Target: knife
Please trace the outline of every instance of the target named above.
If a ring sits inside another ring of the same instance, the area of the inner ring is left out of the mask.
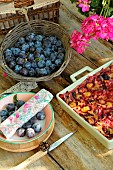
[[[72,132],[61,138],[52,144],[50,145],[49,149],[48,149],[44,151],[41,150],[30,157],[18,165],[8,170],[21,170],[26,167],[30,164],[39,159],[45,155],[49,152],[53,150],[63,143],[65,141],[75,133],[77,132],[77,130],[73,132]]]

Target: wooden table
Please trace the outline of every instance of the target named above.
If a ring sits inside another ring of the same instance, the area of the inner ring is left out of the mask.
[[[76,133],[64,143],[44,157],[39,160],[34,162],[24,169],[29,170],[61,170],[59,169],[68,170],[113,170],[113,150],[109,150],[107,149],[82,127],[64,111],[61,108],[55,96],[58,92],[72,83],[70,79],[70,75],[87,65],[95,69],[109,60],[113,58],[113,46],[111,43],[104,41],[92,41],[91,45],[86,50],[81,56],[74,51],[73,52],[72,57],[70,62],[67,67],[61,75],[48,82],[40,82],[38,88],[34,89],[34,91],[38,91],[39,89],[44,88],[48,90],[54,94],[54,98],[51,103],[54,109],[55,113],[55,127],[53,132],[51,136],[48,140],[50,144],[72,131],[78,128],[78,132]],[[71,5],[70,0],[61,0],[60,15],[59,22],[65,29],[70,35],[74,29],[80,30],[81,21],[85,17],[80,15],[77,11],[75,4]],[[17,165],[38,151],[35,150],[23,153],[13,153],[0,149],[0,170],[6,170]],[[0,93],[1,93],[17,83],[16,81],[9,77],[3,78],[3,72],[0,68]],[[0,36],[0,42],[4,37],[5,36]]]

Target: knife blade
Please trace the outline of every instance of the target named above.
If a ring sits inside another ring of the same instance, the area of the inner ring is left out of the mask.
[[[54,149],[64,142],[65,141],[70,137],[76,132],[77,132],[77,130],[75,131],[70,133],[61,138],[52,144],[51,143],[49,150],[48,148],[48,152],[52,151]]]
[[[21,170],[26,167],[30,164],[44,156],[49,152],[53,150],[63,143],[65,141],[75,133],[77,132],[77,130],[75,131],[70,133],[61,138],[52,144],[50,146],[48,150],[44,151],[40,151],[36,153],[24,161],[18,165],[8,170]]]

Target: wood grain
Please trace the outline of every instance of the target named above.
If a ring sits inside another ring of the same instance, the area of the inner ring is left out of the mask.
[[[44,156],[47,155],[47,151],[43,152],[44,151],[39,151],[33,155],[18,165],[8,170],[22,170],[22,169],[27,167],[29,165],[35,161],[37,161]]]

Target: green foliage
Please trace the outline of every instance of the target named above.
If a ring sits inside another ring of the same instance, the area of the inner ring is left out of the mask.
[[[17,103],[18,100],[17,95],[17,94],[13,96],[13,103]]]
[[[112,16],[113,14],[113,8],[111,7],[110,6],[108,13],[108,17]]]
[[[70,0],[72,4],[73,2],[74,4],[75,0]]]
[[[92,14],[94,13],[95,14],[101,15],[105,17],[111,17],[113,14],[113,0],[103,0],[105,1],[101,0],[90,0],[88,1],[92,3],[89,3],[90,7],[90,11],[86,12],[82,12],[82,9],[77,6],[78,7],[78,10],[81,14],[86,16],[87,17]],[[73,3],[73,2],[77,3],[75,4],[78,5],[79,1],[77,0],[69,0]],[[104,5],[103,3],[104,1]]]
[[[100,2],[100,0],[92,0],[91,2],[91,6],[90,4],[91,8],[97,8],[99,6]]]

